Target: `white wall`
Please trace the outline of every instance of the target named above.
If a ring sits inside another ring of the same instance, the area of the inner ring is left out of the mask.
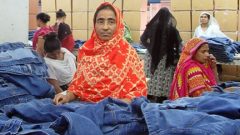
[[[27,0],[0,0],[0,43],[9,42],[20,42],[27,43],[28,41],[28,30],[29,6],[29,1]]]

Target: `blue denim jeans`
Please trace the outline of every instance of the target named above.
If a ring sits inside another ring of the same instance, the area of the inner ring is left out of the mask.
[[[14,50],[18,48],[24,48],[24,44],[21,42],[17,42],[11,43],[8,42],[0,44],[0,52],[4,52],[10,50]]]
[[[25,46],[21,43],[18,44],[20,45],[13,47],[14,46],[9,46],[9,44],[2,44],[0,45],[0,49],[1,51],[1,48],[4,48],[4,50],[0,52],[0,65],[3,66],[8,66],[20,64],[35,63],[42,63],[43,61],[44,60],[40,57],[34,52],[32,50],[23,48]]]
[[[140,110],[140,105],[135,102],[131,104],[127,104],[121,101],[111,98],[107,98],[97,104],[90,104],[84,107],[79,108],[73,113],[64,113],[61,118],[55,121],[50,127],[54,129],[55,131],[71,135],[71,134],[75,135],[88,134],[94,134],[117,135],[137,135],[135,134],[147,135],[148,133],[147,127],[144,119]],[[83,123],[78,123],[78,121],[83,121]],[[84,126],[81,124],[87,124]]]
[[[82,115],[77,114],[79,113],[68,112],[62,114],[61,117],[51,124],[50,128],[53,128],[57,133],[67,135],[103,135],[102,131],[101,131],[99,126],[90,119],[89,118]]]
[[[21,127],[21,125],[22,121],[14,119],[10,119],[12,120],[8,120],[6,121],[0,120],[0,134],[3,135],[10,135],[17,134]]]
[[[76,111],[76,109],[84,106],[85,105],[78,103],[80,102],[73,102],[58,106],[53,104],[52,99],[48,98],[46,98],[44,99],[32,100],[32,101],[25,103],[21,104],[4,106],[2,109],[2,113],[3,112],[9,117],[11,117],[16,116],[24,121],[32,123],[37,123],[52,122],[56,120],[62,113],[67,112],[72,112]]]
[[[239,51],[236,50],[239,48],[236,48],[236,44],[233,44],[229,39],[225,38],[221,38],[217,37],[218,38],[208,38],[206,39],[209,45],[210,53],[211,53],[216,57],[217,61],[224,62],[232,62],[234,57],[234,54]]]
[[[41,78],[36,76],[28,76],[18,75],[4,74],[0,74],[0,76],[4,77],[4,79],[11,83],[16,85],[20,88],[24,89],[29,94],[34,96],[38,98],[53,98],[55,94],[55,92],[53,86],[49,84],[46,80],[46,79]]]
[[[24,103],[29,101],[35,98],[33,97],[35,96],[30,95],[27,91],[21,88],[1,77],[0,78],[0,108],[4,106],[5,105],[13,104]]]
[[[3,111],[7,116],[12,117],[16,116],[22,120],[28,123],[41,123],[52,122],[51,127],[57,132],[80,135],[78,134],[85,134],[90,133],[97,132],[105,134],[123,135],[128,134],[128,135],[135,134],[148,134],[146,125],[144,119],[141,114],[139,105],[127,104],[121,101],[109,98],[97,104],[86,103],[82,102],[78,102],[68,103],[63,105],[57,106],[52,103],[52,99],[33,100],[27,103],[22,104],[5,106],[3,109]],[[92,130],[85,129],[84,132],[78,129],[82,129],[78,126],[81,125],[78,120],[85,121],[82,124],[91,125]]]
[[[215,115],[210,115],[206,113],[201,112],[191,111],[173,109],[163,110],[159,110],[159,109],[156,104],[149,104],[143,103],[142,108],[149,132],[149,135],[173,135],[171,134],[178,135],[186,134],[191,135],[209,135],[207,134],[216,135],[232,135],[239,134],[240,122],[240,120],[232,120],[221,116]]]
[[[24,48],[24,44],[22,43],[5,43],[0,45],[0,73],[16,74],[21,75],[36,75],[40,77],[47,77],[48,75],[47,71],[47,67],[44,61],[35,51],[28,49]]]
[[[0,73],[10,74],[17,75],[29,75],[27,76],[35,75],[39,77],[46,78],[44,77],[48,77],[48,75],[47,68],[45,64],[25,64],[23,65],[15,65],[8,67],[0,67]]]
[[[80,102],[73,102],[58,106],[54,105],[51,99],[33,100],[29,102],[16,105],[11,105],[3,107],[3,112],[10,117],[17,117],[27,123],[25,124],[38,123],[51,123],[50,129],[46,128],[46,130],[52,131],[52,128],[56,133],[73,135],[90,134],[123,135],[132,135],[139,134],[143,135],[148,134],[152,135],[179,134],[201,135],[204,134],[223,135],[240,134],[240,122],[239,118],[240,114],[238,112],[240,105],[237,104],[240,98],[240,90],[232,92],[226,92],[218,90],[210,93],[206,93],[202,96],[195,98],[184,98],[174,101],[166,101],[162,104],[154,103],[150,103],[147,99],[143,97],[135,99],[131,104],[128,104],[119,100],[108,98],[96,104]],[[35,126],[35,130],[41,131],[43,126]],[[32,129],[30,124],[30,128],[24,128],[27,129]]]

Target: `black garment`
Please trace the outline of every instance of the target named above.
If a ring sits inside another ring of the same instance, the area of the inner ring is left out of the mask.
[[[147,95],[147,99],[151,101],[149,102],[156,103],[162,103],[163,101],[169,99],[166,97],[162,96],[160,97],[151,95]]]
[[[147,48],[149,53],[151,54],[152,60],[151,67],[151,71],[154,72],[157,67],[159,62],[165,54],[166,56],[167,54],[166,67],[168,67],[171,65],[176,65],[177,62],[179,57],[180,47],[182,40],[177,29],[176,28],[176,21],[175,19],[169,11],[168,9],[164,8],[163,8],[159,10],[159,11],[147,25],[146,29],[141,37],[141,41],[143,45]]]

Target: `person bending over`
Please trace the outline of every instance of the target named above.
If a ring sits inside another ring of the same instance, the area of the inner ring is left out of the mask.
[[[44,36],[45,41],[44,46],[45,56],[44,58],[46,63],[48,67],[49,78],[47,79],[49,83],[53,85],[56,91],[56,93],[59,93],[65,90],[67,90],[69,84],[72,80],[75,72],[76,72],[76,63],[75,65],[76,58],[73,54],[66,49],[61,47],[61,43],[57,36],[58,35],[54,32],[52,32]]]

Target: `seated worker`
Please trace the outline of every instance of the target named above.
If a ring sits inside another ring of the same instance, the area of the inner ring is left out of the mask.
[[[208,38],[219,37],[224,37],[229,39],[231,40],[233,39],[231,39],[224,34],[220,29],[219,25],[217,21],[210,13],[206,12],[202,12],[200,15],[200,24],[195,30],[194,37],[204,37]]]
[[[54,24],[53,29],[58,33],[58,37],[61,42],[62,46],[63,47],[67,49],[71,52],[72,52],[75,44],[75,41],[74,41],[71,29],[69,25],[65,23],[66,17],[67,17],[65,12],[61,9],[59,9],[56,13],[56,20],[57,18],[55,25]]]
[[[111,4],[107,2],[105,2],[98,7],[95,13],[93,21],[94,23],[94,29],[91,37],[79,50],[78,55],[78,59],[77,70],[71,83],[66,93],[60,93],[54,97],[54,104],[61,104],[69,102],[76,99],[83,101],[90,102],[96,102],[100,101],[105,98],[109,97],[116,98],[122,100],[126,102],[130,102],[133,98],[141,96],[146,96],[147,92],[146,78],[143,70],[143,66],[136,52],[123,37],[124,31],[124,26],[120,10],[115,7]]]
[[[213,86],[217,84],[218,77],[217,75],[217,71],[216,60],[214,56],[210,54],[209,53],[209,48],[207,42],[202,39],[198,38],[194,38],[187,42],[182,51],[174,76],[173,81],[171,85],[170,92],[170,100],[174,100],[181,97],[193,97],[200,96],[203,92],[212,90],[211,86]]]
[[[37,13],[36,19],[37,25],[39,28],[34,34],[32,41],[33,39],[33,49],[36,50],[37,48],[38,40],[41,36],[42,37],[50,32],[54,31],[53,30],[52,27],[48,26],[48,24],[47,24],[50,20],[50,16],[48,14],[44,13],[39,13],[38,15]],[[40,55],[42,55],[41,53]]]
[[[76,63],[75,65],[76,58],[73,54],[66,49],[65,48],[61,48],[61,43],[58,38],[56,33],[54,32],[52,32],[44,36],[45,40],[44,45],[45,56],[44,58],[46,63],[48,67],[49,78],[47,79],[49,83],[53,85],[55,89],[56,93],[59,93],[63,91],[63,90],[67,90],[68,86],[68,84],[72,81],[74,74],[76,71]]]

